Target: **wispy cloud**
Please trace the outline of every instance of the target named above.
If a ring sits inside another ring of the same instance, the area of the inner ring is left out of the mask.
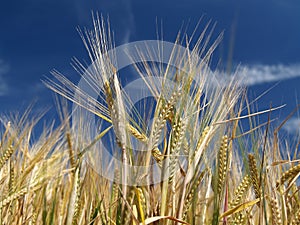
[[[119,34],[115,37],[124,37],[120,40],[121,44],[129,42],[131,36],[135,29],[134,13],[132,7],[132,0],[109,1],[103,0],[99,0],[92,3],[88,3],[84,1],[75,1],[75,6],[77,13],[78,19],[81,24],[90,24],[91,18],[91,8],[94,12],[98,12],[104,16],[104,18],[107,14],[113,24],[111,24],[112,28]]]
[[[254,65],[249,65],[241,66],[240,71],[240,72],[236,75],[242,79],[243,79],[242,83],[248,86],[272,82],[280,81],[292,78],[300,77],[300,63],[296,64],[286,65],[281,64],[269,65],[264,65],[260,64]]]
[[[0,96],[3,96],[7,94],[8,92],[8,86],[4,78],[4,74],[8,73],[9,67],[4,61],[0,59]]]
[[[300,118],[298,118],[294,117],[296,118],[291,118],[291,119],[287,121],[283,127],[283,129],[287,131],[288,133],[296,135],[294,134],[300,134]]]

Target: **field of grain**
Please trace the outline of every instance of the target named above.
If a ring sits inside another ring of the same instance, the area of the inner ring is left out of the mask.
[[[134,66],[142,77],[146,75],[153,78],[145,81],[151,92],[156,95],[155,104],[151,104],[151,119],[137,109],[129,113],[126,106],[130,99],[121,93],[122,86],[115,68],[113,59],[107,57],[106,52],[114,46],[109,28],[103,19],[95,16],[94,21],[94,30],[79,31],[88,51],[92,65],[92,72],[88,72],[87,82],[92,90],[101,94],[102,99],[94,99],[58,72],[53,70],[53,76],[43,82],[61,97],[57,98],[57,110],[61,122],[59,126],[47,125],[38,137],[32,135],[36,125],[43,115],[32,116],[30,107],[26,112],[0,117],[1,126],[0,135],[0,224],[110,224],[115,225],[128,224],[132,225],[143,224],[169,225],[174,224],[262,224],[300,224],[300,194],[297,180],[300,173],[298,144],[288,143],[280,137],[280,126],[274,128],[271,114],[276,108],[271,107],[262,112],[255,111],[253,105],[247,98],[246,90],[234,77],[224,85],[209,86],[209,66],[213,52],[220,41],[221,35],[215,40],[210,39],[213,25],[208,25],[190,51],[200,56],[198,60],[192,57],[178,58],[175,53],[171,56],[176,62],[184,67],[184,72],[144,61]],[[89,128],[94,125],[82,115],[77,116],[75,122],[65,99],[94,114],[104,124],[96,136],[90,136]],[[103,166],[106,156],[102,150],[102,138],[107,142],[114,159],[121,163],[115,165],[111,172],[114,176],[110,179],[100,174],[110,169],[109,162]],[[189,38],[184,35],[178,35],[177,42],[189,48]],[[87,73],[85,66],[75,60],[75,68],[82,75]],[[270,115],[267,122],[257,123],[256,117],[261,114]],[[157,88],[156,79],[159,75],[163,88]],[[243,121],[248,121],[247,129],[242,126]],[[172,81],[172,88],[164,83]],[[196,78],[199,81],[196,86],[193,82]],[[150,53],[141,52],[141,57]]]

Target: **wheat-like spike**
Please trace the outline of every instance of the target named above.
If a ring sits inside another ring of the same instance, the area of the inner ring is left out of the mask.
[[[182,120],[182,118],[179,118],[176,123],[175,122],[172,129],[173,133],[173,137],[171,142],[171,146],[170,155],[171,156],[170,163],[170,169],[169,182],[171,183],[174,177],[176,167],[177,163],[178,156],[182,142],[184,136],[185,126]]]
[[[291,168],[285,172],[283,174],[279,180],[278,180],[276,184],[277,188],[280,184],[282,184],[286,181],[293,178],[294,177],[300,172],[300,164],[298,164],[298,165]]]
[[[73,224],[74,222],[74,215],[76,215],[76,211],[78,210],[78,194],[80,186],[80,166],[77,166],[75,171],[73,175],[73,180],[72,184],[71,193],[69,197],[68,207],[67,214],[67,219],[66,224],[69,225]]]
[[[106,210],[107,210],[104,206],[103,200],[102,202],[101,200],[99,212],[101,220],[102,220],[102,224],[108,224],[108,222],[106,216]],[[116,219],[117,220],[118,220],[122,219],[120,218],[122,216],[118,216],[120,217]],[[119,224],[121,224],[120,220],[119,222]]]
[[[238,187],[234,192],[234,196],[235,196],[233,200],[229,203],[229,207],[232,208],[236,207],[239,203],[240,205],[243,196],[248,190],[250,186],[251,181],[249,175],[246,175],[241,182]]]
[[[292,221],[291,225],[300,225],[300,210],[299,208],[295,214],[294,219]]]
[[[132,216],[128,208],[128,207],[125,208],[124,217],[124,224],[130,224],[130,223]],[[134,188],[131,188],[130,192],[128,196],[128,199],[127,200],[130,206],[133,204],[134,196],[135,196],[135,192]]]
[[[76,161],[74,157],[74,151],[72,146],[71,135],[68,131],[66,134],[66,135],[68,147],[69,156],[71,167],[74,168],[76,167]]]
[[[139,200],[137,201],[140,201],[143,212],[146,217],[147,208],[147,204],[145,196],[143,191],[142,188],[138,188],[140,187],[136,188],[136,190],[138,193]]]
[[[244,213],[240,212],[241,213],[238,213],[234,215],[233,216],[233,223],[231,224],[238,225],[244,225],[245,223],[245,217]]]
[[[163,105],[157,118],[154,125],[152,143],[152,149],[154,149],[158,147],[159,138],[162,130],[165,125],[166,120],[169,116],[173,109],[176,102],[176,101],[181,94],[181,92],[179,91],[175,91],[172,95],[170,99],[167,103]]]
[[[173,121],[175,117],[176,113],[176,108],[175,110],[174,106],[168,115],[166,119],[168,121],[169,121],[170,124],[173,124]]]
[[[138,204],[136,205],[138,205],[138,209],[142,222],[145,221],[145,217],[147,216],[147,204],[145,196],[143,191],[142,188],[138,187],[137,189],[136,187],[136,196]]]
[[[79,172],[75,175],[77,175],[76,190],[76,196],[74,208],[74,212],[73,216],[72,225],[77,225],[78,221],[78,219],[80,212],[81,204],[80,200],[81,188],[80,173],[80,169],[79,167]]]
[[[33,192],[31,197],[30,200],[29,205],[31,206],[30,208],[30,212],[31,216],[30,214],[29,224],[32,225],[36,224],[37,220],[38,211],[35,205],[35,202],[37,198],[36,197],[36,192]]]
[[[200,148],[201,144],[206,136],[210,128],[209,126],[206,126],[203,131],[202,130],[201,136],[198,141],[197,143],[196,150],[198,150]]]
[[[20,190],[19,191],[14,193],[1,201],[0,204],[0,212],[3,208],[4,207],[11,202],[23,196],[28,193],[28,188],[26,188],[28,187],[24,188]]]
[[[291,185],[291,192],[293,193],[297,193],[299,192],[299,188],[297,182],[293,182]],[[300,195],[293,194],[291,200],[292,201],[297,202],[295,203],[299,203],[295,206],[300,207]]]
[[[14,192],[16,187],[15,180],[15,174],[13,165],[12,160],[12,159],[11,157],[9,164],[9,195],[12,195]],[[12,216],[13,214],[13,204],[10,204],[10,212]]]
[[[148,137],[144,134],[138,131],[136,128],[129,124],[127,124],[127,130],[136,138],[142,142],[145,143],[148,141]]]
[[[106,102],[108,106],[109,109],[111,110],[113,107],[113,96],[109,82],[108,81],[104,83],[104,88],[106,96]]]
[[[260,186],[258,172],[257,167],[256,160],[253,154],[248,154],[248,160],[250,171],[250,175],[252,183],[252,185],[254,189],[254,191],[256,198],[260,198],[261,196]]]
[[[166,106],[162,108],[161,113],[159,114],[154,126],[153,137],[153,148],[156,148],[159,141],[160,134],[165,124],[166,120],[167,116],[168,118],[168,113],[169,113],[173,106],[168,104]]]
[[[195,151],[193,153],[189,159],[189,165],[191,164],[200,148],[201,145],[208,132],[210,128],[208,125],[207,127],[205,127],[201,134],[201,135],[197,143]]]
[[[9,121],[8,121],[4,134],[3,134],[1,139],[0,142],[0,148],[1,148],[4,142],[4,141],[8,134],[11,126],[11,122]]]
[[[116,169],[114,172],[114,179],[112,187],[112,195],[111,193],[112,199],[111,198],[112,203],[111,201],[112,204],[119,199],[119,188],[120,178],[120,174],[119,170]]]
[[[159,165],[162,165],[162,162],[164,158],[164,156],[158,148],[157,147],[153,149],[152,150],[151,152],[153,157]]]
[[[9,195],[11,195],[14,191],[16,187],[15,180],[15,175],[13,163],[11,158],[10,162],[10,166],[9,170],[10,168],[9,173],[10,173],[9,180]]]
[[[272,197],[271,196],[270,201],[272,217],[272,225],[281,225],[282,223],[281,215],[280,211],[281,211],[279,207],[278,200],[276,198]]]
[[[13,146],[11,144],[3,153],[0,158],[0,168],[1,170],[3,166],[11,156],[13,154],[14,150]]]
[[[126,138],[127,140],[126,126],[127,122],[125,122],[123,116],[125,116],[125,110],[122,105],[120,89],[117,77],[118,76],[114,73],[113,77],[111,77],[113,83],[112,88],[114,88],[114,93],[112,93],[109,80],[104,83],[104,88],[106,92],[106,97],[110,115],[112,123],[116,138],[116,141],[122,152],[122,162],[124,166],[123,165],[122,174],[123,172],[122,179],[122,191],[126,199],[127,190],[127,186],[125,185],[127,182],[127,176],[128,176],[127,172],[128,157],[127,153]],[[116,102],[114,102],[113,98],[113,94],[117,95],[116,96]],[[123,203],[122,202],[124,208],[124,201]]]
[[[118,124],[119,118],[117,117],[118,115],[118,113],[116,108],[114,104],[113,96],[109,82],[108,81],[104,83],[104,87],[106,94],[106,100],[108,107],[111,118],[112,123],[114,131],[115,131],[116,136],[116,140],[119,146],[121,145],[119,138],[119,134],[120,132],[118,129],[117,122]]]
[[[183,152],[187,157],[189,153],[189,147],[190,149],[189,144],[186,138],[184,138],[183,141]]]
[[[183,220],[186,220],[187,214],[190,208],[192,201],[193,197],[194,199],[195,193],[203,179],[205,174],[206,174],[207,170],[203,170],[205,171],[202,171],[196,181],[192,186],[190,192],[188,193],[186,198],[185,201],[184,205],[185,209],[183,213]]]
[[[227,170],[227,162],[228,144],[228,136],[226,135],[225,134],[222,138],[221,145],[219,150],[218,159],[218,193],[221,193],[223,189],[223,186],[225,181]]]
[[[115,103],[112,91],[109,80],[104,83],[104,87],[106,95],[106,101],[108,106],[109,112],[111,119],[114,131],[115,131],[116,139],[116,141],[119,146],[122,150],[122,151],[127,147],[122,145],[124,145],[124,143],[120,143],[125,140],[121,140],[119,139],[123,136],[121,133],[119,124],[120,120],[120,113],[118,107],[115,106],[118,106],[118,102]],[[114,85],[112,88],[115,88]],[[110,78],[113,79],[115,78]]]
[[[95,215],[98,215],[98,210],[99,210],[96,202],[94,200],[91,204],[89,211],[89,220],[87,220],[91,223],[95,218]]]
[[[37,221],[37,212],[35,211],[33,211],[31,218],[31,225],[35,225]]]
[[[119,189],[120,179],[120,173],[118,169],[117,168],[114,172],[114,180],[111,189],[111,197],[109,207],[110,207],[109,212],[110,210],[110,216],[113,217],[116,215],[116,209],[118,205],[119,204],[115,204],[119,201],[120,195]]]

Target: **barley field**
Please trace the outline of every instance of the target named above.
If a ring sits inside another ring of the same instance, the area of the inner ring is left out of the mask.
[[[208,24],[193,46],[189,45],[193,37],[179,33],[175,43],[188,47],[191,53],[181,57],[174,51],[169,57],[184,70],[179,70],[145,60],[134,66],[155,98],[155,103],[144,106],[150,113],[143,112],[134,105],[129,113],[130,96],[122,94],[122,84],[113,59],[105,53],[114,48],[113,35],[104,19],[94,15],[94,29],[79,31],[90,58],[92,65],[89,70],[85,65],[75,59],[74,67],[86,81],[92,91],[100,93],[98,98],[94,98],[57,71],[52,71],[52,76],[44,80],[45,85],[57,94],[56,105],[61,125],[45,125],[39,136],[33,135],[36,125],[44,114],[31,116],[31,108],[18,114],[1,115],[0,144],[0,224],[104,224],[119,225],[123,224],[138,225],[154,224],[159,225],[184,224],[237,224],[300,224],[300,198],[298,177],[300,173],[299,156],[298,152],[300,140],[295,143],[289,143],[280,137],[281,127],[289,119],[287,118],[278,126],[273,126],[272,111],[280,110],[281,106],[271,107],[263,111],[255,111],[254,103],[247,98],[247,91],[234,76],[225,83],[211,86],[209,66],[215,49],[221,40],[222,34],[212,41],[213,24]],[[90,135],[90,130],[94,125],[92,121],[86,121],[84,114],[78,114],[75,121],[69,104],[76,105],[81,109],[93,114],[102,124],[96,135]],[[111,157],[120,163],[113,164],[103,150],[103,142],[108,142]],[[256,116],[264,114],[269,116],[267,121],[259,123]],[[150,52],[143,52],[137,50],[140,58],[153,57]],[[192,54],[197,54],[200,58],[195,58]],[[157,84],[158,76],[161,83]]]

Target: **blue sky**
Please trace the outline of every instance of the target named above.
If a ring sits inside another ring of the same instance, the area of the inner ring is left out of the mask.
[[[225,66],[229,59],[232,65],[240,65],[247,70],[248,80],[243,81],[249,88],[249,97],[254,98],[273,86],[275,86],[257,102],[259,109],[267,109],[272,101],[273,106],[288,104],[279,114],[282,121],[295,107],[300,98],[300,4],[298,0],[246,0],[242,1],[234,0],[169,0],[163,1],[123,0],[119,1],[105,0],[41,0],[6,1],[0,0],[0,113],[8,113],[9,111],[23,109],[33,101],[37,99],[37,107],[53,106],[53,93],[44,86],[41,81],[46,76],[51,77],[49,71],[55,68],[74,81],[79,78],[70,66],[71,58],[76,57],[80,60],[89,60],[75,27],[91,27],[91,11],[98,11],[105,16],[109,15],[111,26],[115,35],[116,46],[130,41],[156,39],[156,21],[162,22],[164,40],[174,41],[179,29],[189,24],[187,32],[191,34],[200,18],[204,16],[202,27],[210,20],[217,23],[215,31],[215,36],[224,30],[224,39],[213,56],[217,59],[221,58]],[[299,131],[300,122],[296,114],[284,128],[291,133]]]

